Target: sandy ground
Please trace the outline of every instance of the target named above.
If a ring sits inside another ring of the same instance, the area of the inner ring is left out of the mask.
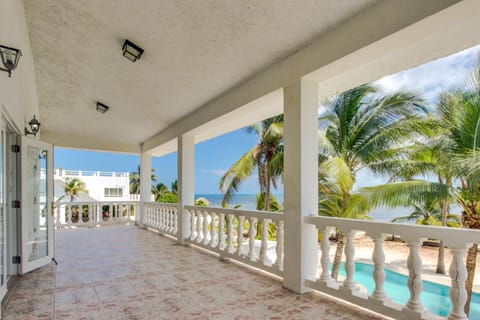
[[[447,275],[435,274],[438,254],[438,247],[422,246],[420,250],[420,254],[423,266],[422,279],[447,285],[451,285],[451,281],[448,275],[448,269],[452,260],[452,256],[447,247],[445,250],[445,265]],[[409,250],[405,242],[397,241],[390,241],[386,240],[384,244],[385,260],[386,268],[404,274],[408,275],[407,261]],[[354,239],[355,253],[355,257],[356,261],[368,263],[372,263],[372,256],[374,245],[373,241],[369,237],[361,236]],[[474,281],[474,291],[480,292],[480,254],[477,260],[475,280]],[[332,241],[330,254],[333,262],[334,252],[335,254],[336,244]]]

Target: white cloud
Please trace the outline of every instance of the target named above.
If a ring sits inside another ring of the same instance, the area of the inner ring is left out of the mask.
[[[227,170],[225,169],[202,169],[202,173],[215,175],[216,176],[223,176],[225,174]]]
[[[375,82],[388,92],[392,92],[401,89],[412,90],[417,92],[423,94],[425,99],[434,103],[440,94],[446,90],[461,86],[477,62],[477,56],[480,51],[480,46],[474,47],[446,57],[435,60],[423,65],[391,75],[383,77]]]

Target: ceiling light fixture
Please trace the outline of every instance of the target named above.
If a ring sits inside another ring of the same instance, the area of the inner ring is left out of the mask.
[[[109,109],[110,108],[106,105],[99,102],[97,102],[96,105],[96,111],[102,113],[102,114],[106,113]]]
[[[1,61],[4,67],[5,68],[0,68],[1,71],[5,71],[8,72],[9,77],[11,77],[11,72],[17,67],[20,57],[22,54],[20,49],[13,48],[5,46],[0,45],[0,55]]]
[[[126,39],[122,47],[123,52],[123,56],[133,62],[137,61],[142,55],[144,51],[143,49],[138,46],[127,39]]]
[[[40,122],[36,119],[35,115],[34,115],[32,120],[28,123],[30,127],[31,131],[29,131],[26,127],[25,130],[25,135],[31,135],[36,136],[40,128]]]

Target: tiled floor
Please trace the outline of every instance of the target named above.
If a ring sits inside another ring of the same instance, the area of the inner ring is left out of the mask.
[[[281,283],[277,280],[229,262],[221,262],[216,258],[188,247],[175,245],[172,240],[132,226],[91,229],[63,230],[56,233],[56,256],[58,267],[52,264],[22,277],[17,288],[13,290],[2,319],[95,319],[108,320],[139,319],[319,319],[383,319],[315,294],[297,295],[281,288]]]

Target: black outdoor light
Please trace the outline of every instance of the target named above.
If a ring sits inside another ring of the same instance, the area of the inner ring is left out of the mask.
[[[133,62],[137,61],[142,55],[144,51],[143,49],[138,46],[127,39],[126,39],[122,47],[123,52],[123,56]]]
[[[9,77],[11,77],[11,72],[17,67],[20,57],[22,54],[20,49],[17,49],[5,46],[0,45],[0,57],[4,68],[0,68],[0,70],[8,72]]]
[[[30,127],[30,132],[26,127],[25,130],[25,135],[31,135],[36,136],[40,128],[40,123],[35,117],[35,115],[34,115],[32,120],[28,123]]]
[[[105,113],[109,110],[109,107],[106,105],[100,102],[97,102],[96,105],[96,111],[104,114]]]

